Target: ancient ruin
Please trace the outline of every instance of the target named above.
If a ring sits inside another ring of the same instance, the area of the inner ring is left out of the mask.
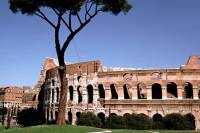
[[[67,93],[67,101],[66,118],[70,123],[74,124],[82,112],[92,111],[103,120],[111,114],[121,115],[122,116],[128,113],[137,113],[135,114],[143,113],[153,118],[157,116],[162,117],[170,113],[179,113],[187,116],[194,121],[195,128],[200,130],[200,63],[199,65],[200,56],[191,56],[189,59],[187,64],[180,67],[181,68],[167,69],[148,69],[126,68],[108,68],[101,65],[100,61],[95,61],[72,64],[67,64],[67,74],[66,76],[68,80]],[[45,111],[45,117],[47,121],[55,120],[57,115],[60,90],[60,85],[58,73],[58,64],[56,60],[51,58],[47,58],[44,66],[41,83],[43,83],[43,90],[44,96],[43,107]]]

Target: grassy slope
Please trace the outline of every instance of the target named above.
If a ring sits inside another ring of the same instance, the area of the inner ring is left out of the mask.
[[[44,125],[40,126],[39,126],[24,128],[19,128],[4,130],[0,125],[0,133],[87,133],[97,131],[99,131],[103,129],[99,129],[90,127],[71,126],[69,126],[59,127],[55,125],[48,126]],[[113,133],[152,133],[152,131],[148,130],[149,131],[139,130],[136,131],[132,130],[113,130]],[[162,130],[164,131],[157,131],[160,133],[200,133],[200,132],[190,131],[166,131]]]

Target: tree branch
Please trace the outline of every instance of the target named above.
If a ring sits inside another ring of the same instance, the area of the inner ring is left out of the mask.
[[[57,27],[53,24],[54,23],[50,21],[43,12],[38,9],[35,13],[34,11],[34,15],[38,16],[39,17],[44,20],[49,24],[55,29]]]
[[[77,11],[76,10],[76,15],[81,26],[83,24],[81,19]]]
[[[63,18],[61,15],[61,20],[63,23],[71,33],[72,32],[74,31],[72,29]],[[52,8],[52,10],[57,14],[55,15],[59,16],[58,10],[57,12],[56,9]],[[62,16],[64,14],[63,12]]]

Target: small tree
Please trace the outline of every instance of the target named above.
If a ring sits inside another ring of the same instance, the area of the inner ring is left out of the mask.
[[[114,115],[110,115],[110,116],[106,118],[105,122],[105,126],[106,128],[117,129],[123,129],[124,128],[124,124],[123,117],[121,116]]]
[[[131,5],[129,4],[127,0],[9,0],[10,8],[14,13],[19,12],[23,14],[33,15],[37,16],[49,24],[52,28],[54,32],[55,36],[55,46],[59,64],[59,74],[61,85],[61,94],[59,104],[58,116],[57,120],[57,124],[61,125],[65,124],[65,112],[67,97],[67,92],[66,87],[67,83],[66,74],[66,69],[64,56],[65,52],[73,38],[100,12],[110,12],[115,15],[119,14],[121,12],[127,13],[131,9]],[[68,34],[65,38],[65,41],[62,43],[59,38],[61,28],[65,28],[64,30]],[[47,15],[46,11],[52,11],[55,15],[56,21],[52,21]],[[72,17],[75,17],[74,21],[72,22]],[[74,22],[75,20],[78,22]],[[46,10],[43,9],[46,8]]]

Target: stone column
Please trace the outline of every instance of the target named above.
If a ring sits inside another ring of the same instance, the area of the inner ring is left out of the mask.
[[[198,95],[199,91],[197,86],[194,86],[193,89],[193,99],[198,99]]]
[[[57,92],[55,88],[54,90],[54,103],[58,102],[57,101]]]
[[[132,98],[133,100],[138,99],[137,92],[137,86],[130,88],[130,92],[132,93]]]
[[[52,101],[52,88],[49,89],[50,94],[49,99],[50,97],[49,102],[51,105]]]
[[[167,99],[167,87],[168,86],[164,85],[162,87],[162,99]]]
[[[97,85],[93,85],[93,102],[96,106],[97,102],[98,97],[99,99],[99,94]]]
[[[183,87],[181,86],[177,86],[178,98],[179,99],[183,99]]]
[[[74,85],[76,86],[73,86],[73,99],[72,103],[78,103],[78,86]]]
[[[116,91],[118,95],[118,99],[121,100],[125,99],[124,98],[124,88],[122,86],[118,86],[120,87],[116,88]]]
[[[111,91],[109,86],[105,86],[105,100],[107,100],[111,99]]]
[[[48,110],[48,114],[49,118],[48,119],[49,121],[53,120],[51,118],[51,105]]]
[[[88,95],[86,87],[85,86],[81,88],[83,89],[82,92],[82,102],[85,104],[89,103],[88,102]]]
[[[152,91],[151,86],[147,86],[146,90],[147,88],[147,97],[148,101],[150,99],[152,99]]]

